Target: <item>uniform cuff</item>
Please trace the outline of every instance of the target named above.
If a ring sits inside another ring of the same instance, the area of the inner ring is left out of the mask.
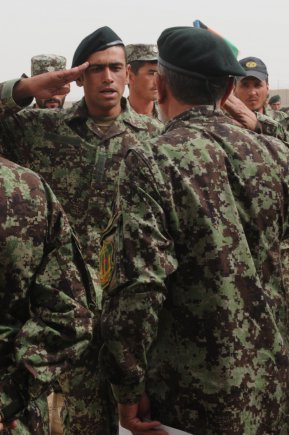
[[[15,416],[24,409],[28,401],[28,397],[24,397],[26,388],[23,384],[23,374],[14,373],[14,374],[0,381],[0,413],[1,417],[4,422],[8,422],[15,418]],[[20,389],[22,385],[23,389],[23,395],[21,389]]]
[[[113,393],[114,396],[117,402],[123,404],[130,404],[137,403],[142,395],[145,393],[145,384],[143,381],[142,383],[131,385],[119,385],[113,384],[111,385]]]
[[[19,103],[21,104],[17,104],[13,98],[13,90],[14,86],[22,79],[21,78],[15,79],[9,80],[3,83],[3,86],[1,92],[1,99],[2,103],[4,103],[6,108],[11,110],[12,111],[16,112],[26,107],[32,103],[33,99],[32,97],[30,98],[24,99]]]

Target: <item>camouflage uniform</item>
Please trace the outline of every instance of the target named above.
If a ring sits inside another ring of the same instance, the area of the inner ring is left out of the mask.
[[[113,387],[116,400],[121,403],[136,403],[143,392],[147,391],[151,404],[152,418],[197,435],[266,435],[289,434],[288,383],[288,334],[287,307],[280,263],[280,243],[288,234],[288,209],[289,159],[287,147],[281,142],[237,127],[232,120],[211,106],[200,106],[183,113],[168,123],[163,135],[153,141],[152,151],[131,150],[121,166],[118,195],[113,218],[104,233],[101,251],[101,279],[104,289],[102,329],[105,342],[100,355],[102,364]]]
[[[31,58],[31,76],[33,76],[53,71],[58,71],[66,69],[66,58],[63,56],[52,54],[42,54],[40,55],[36,55]],[[63,397],[61,396],[57,399],[56,393],[61,393],[61,389],[57,382],[53,386],[53,391],[48,398],[49,415],[50,421],[50,426],[53,428],[55,424],[61,425],[59,417],[58,407],[55,409],[55,403],[59,400],[61,404],[63,401]],[[44,103],[42,106],[41,101],[36,101],[31,108],[47,108]]]
[[[22,435],[30,434],[49,435],[46,396],[48,386],[58,375],[68,369],[73,360],[77,360],[91,340],[93,327],[93,317],[88,308],[88,301],[92,302],[92,288],[87,285],[89,278],[75,238],[61,207],[51,190],[36,174],[1,157],[0,162],[0,278],[0,327],[1,331],[0,350],[0,413],[3,420],[17,417],[17,427],[12,433]],[[8,435],[11,430],[4,430]]]
[[[121,160],[129,147],[159,133],[161,123],[127,110],[123,99],[123,110],[104,135],[92,119],[88,115],[84,100],[77,103],[71,108],[60,112],[55,110],[23,110],[13,115],[19,108],[12,99],[12,87],[15,81],[11,81],[0,88],[2,98],[0,108],[9,116],[0,123],[0,140],[4,145],[4,152],[10,159],[29,167],[39,173],[48,181],[61,203],[78,237],[85,260],[94,279],[96,291],[96,302],[99,309],[101,302],[101,294],[97,278],[98,261],[99,234],[105,227],[111,214],[111,204],[115,180]],[[105,397],[110,394],[103,378],[97,371],[99,337],[96,336],[94,346],[87,351],[73,377],[73,385],[70,378],[62,378],[60,382],[69,404],[66,420],[66,430],[68,434],[102,435],[115,432],[115,428],[109,429],[109,425],[114,423],[112,417],[108,417],[110,410],[110,403]]]

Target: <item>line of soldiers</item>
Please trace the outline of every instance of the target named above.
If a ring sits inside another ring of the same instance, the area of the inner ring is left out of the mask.
[[[110,435],[118,433],[118,421],[133,433],[166,435],[159,422],[196,434],[287,434],[289,430],[288,411],[288,337],[285,246],[288,238],[289,176],[287,119],[275,119],[231,95],[253,78],[259,66],[257,61],[238,62],[224,39],[206,30],[189,27],[177,27],[164,30],[158,40],[158,46],[125,47],[120,37],[109,27],[102,27],[83,39],[75,51],[71,69],[62,69],[2,83],[0,87],[0,140],[2,148],[0,187],[1,212],[0,363],[0,428],[7,434],[49,434],[47,395],[56,381],[64,394],[63,429],[65,434]],[[73,80],[84,90],[84,98],[66,110],[32,110],[29,106],[34,98],[39,102],[48,101],[56,95],[66,96]],[[135,97],[146,82],[148,93],[142,100]],[[122,97],[129,76],[130,99]],[[150,51],[143,59],[133,57],[134,53]],[[158,107],[153,103],[158,94]],[[158,61],[150,55],[158,53]],[[131,65],[127,70],[127,54]],[[136,113],[143,110],[148,116]]]

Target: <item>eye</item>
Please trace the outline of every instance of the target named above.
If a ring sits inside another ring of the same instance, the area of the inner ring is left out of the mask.
[[[110,67],[112,71],[117,72],[123,69],[122,65],[113,65]]]

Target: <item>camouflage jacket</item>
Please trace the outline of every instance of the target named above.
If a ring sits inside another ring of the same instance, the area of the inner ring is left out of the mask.
[[[112,196],[114,191],[114,186],[120,163],[128,148],[140,142],[144,142],[151,136],[155,136],[159,133],[162,126],[158,121],[135,113],[127,109],[125,99],[122,100],[123,110],[104,135],[89,116],[83,99],[67,110],[55,110],[47,109],[19,111],[20,107],[16,105],[12,98],[12,90],[15,80],[0,85],[0,113],[4,112],[5,117],[0,124],[0,141],[3,145],[4,156],[41,174],[49,184],[60,201],[79,240],[83,254],[97,283],[96,272],[98,265],[98,258],[99,234],[105,227],[110,216]]]
[[[265,434],[288,434],[288,382],[288,329],[286,300],[281,271],[280,242],[288,236],[288,213],[289,159],[287,147],[280,141],[239,128],[220,111],[208,106],[200,106],[178,116],[167,125],[164,134],[152,142],[152,151],[130,150],[120,170],[118,194],[113,217],[103,235],[101,251],[101,278],[104,294],[102,329],[105,343],[101,351],[100,360],[112,385],[116,399],[121,403],[135,403],[145,390],[150,397],[152,416],[163,423],[198,435]]]
[[[20,419],[17,433],[26,434],[25,429],[20,426],[26,422],[30,428],[27,433],[39,434],[49,432],[39,426],[43,423],[35,414],[34,402],[47,388],[50,382],[69,368],[72,361],[78,360],[92,338],[93,316],[87,305],[93,301],[93,291],[89,284],[89,278],[75,238],[61,207],[48,185],[30,170],[21,167],[1,157],[0,162],[0,350],[0,414],[4,421],[18,415]],[[27,407],[23,415],[21,410]]]
[[[289,145],[289,117],[286,113],[279,111],[275,111],[268,108],[264,108],[264,113],[256,112],[258,123],[256,131],[260,133],[276,137],[281,140],[285,142]]]

